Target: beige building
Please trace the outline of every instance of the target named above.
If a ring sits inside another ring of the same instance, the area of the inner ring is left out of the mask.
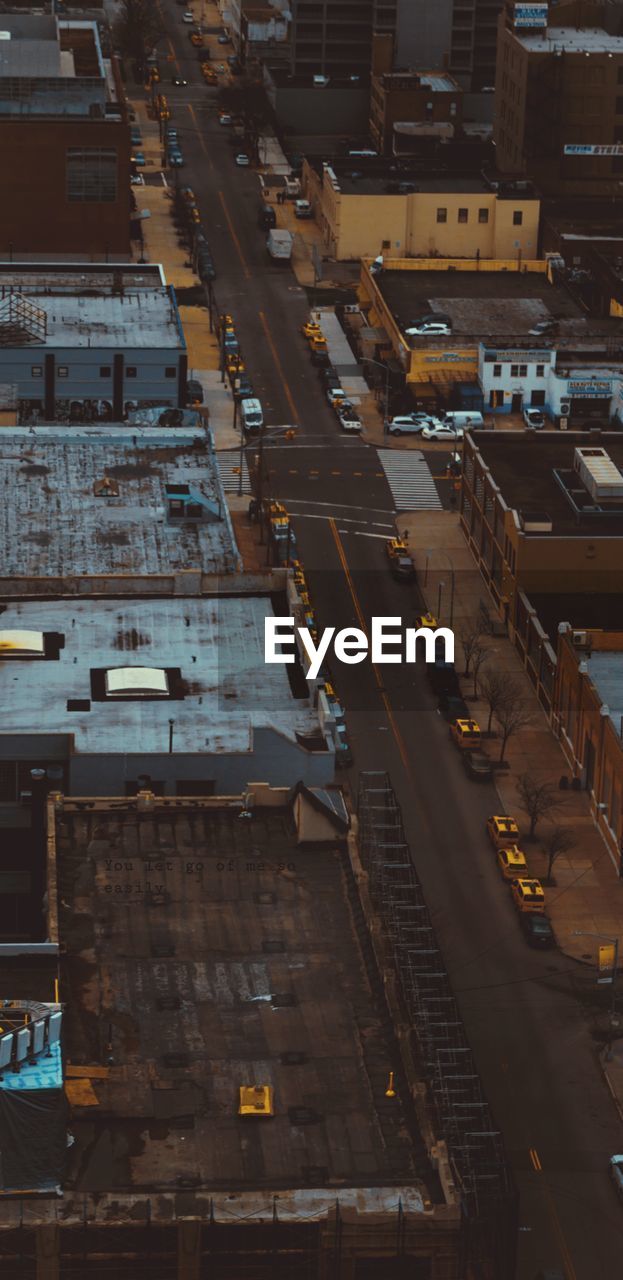
[[[356,174],[357,159],[351,159],[348,164],[314,166],[306,160],[303,172],[303,186],[323,235],[325,251],[338,260],[355,260],[384,253],[393,258],[422,257],[504,259],[537,258],[540,202],[534,194],[515,191],[507,196],[493,191],[478,178],[424,178],[418,174],[413,179],[388,177],[388,171]]]

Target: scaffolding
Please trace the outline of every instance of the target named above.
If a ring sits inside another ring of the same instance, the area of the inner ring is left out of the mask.
[[[361,773],[358,794],[359,845],[362,863],[368,875],[370,895],[382,927],[386,951],[396,973],[437,1122],[437,1135],[445,1141],[453,1174],[461,1194],[465,1234],[464,1275],[509,1280],[514,1276],[517,1198],[501,1134],[492,1117],[484,1093],[406,838],[399,806],[387,772]]]

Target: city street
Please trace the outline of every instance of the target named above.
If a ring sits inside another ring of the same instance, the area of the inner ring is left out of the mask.
[[[345,777],[356,799],[357,770],[387,770],[402,807],[404,824],[493,1113],[502,1130],[521,1196],[518,1280],[534,1280],[539,1268],[558,1267],[567,1280],[611,1280],[619,1273],[623,1251],[623,1216],[607,1173],[608,1158],[623,1147],[623,1128],[598,1067],[592,1031],[596,1014],[594,976],[555,950],[544,954],[527,947],[484,832],[485,818],[496,810],[495,789],[467,780],[422,671],[402,666],[373,669],[368,663],[334,672],[338,693],[345,706],[355,764]],[[267,443],[264,455],[271,493],[283,500],[291,512],[319,626],[366,626],[371,614],[401,615],[409,626],[422,608],[417,589],[394,582],[388,574],[383,541],[396,529],[392,498],[375,449],[341,434],[299,331],[310,306],[289,268],[275,267],[266,256],[265,233],[258,227],[259,185],[255,170],[236,168],[226,130],[218,124],[216,91],[205,87],[177,7],[169,1],[162,11],[178,65],[189,87],[166,89],[187,162],[179,177],[195,191],[217,271],[215,294],[219,310],[233,313],[249,373],[269,427],[295,423],[300,429],[295,440]]]

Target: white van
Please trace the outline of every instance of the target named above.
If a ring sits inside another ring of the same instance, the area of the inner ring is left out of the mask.
[[[465,430],[483,428],[485,425],[482,413],[470,410],[461,410],[457,411],[447,411],[443,416],[443,422],[448,426]]]
[[[243,399],[240,403],[240,410],[243,428],[246,433],[254,433],[260,430],[263,426],[263,412],[261,402],[256,398]]]

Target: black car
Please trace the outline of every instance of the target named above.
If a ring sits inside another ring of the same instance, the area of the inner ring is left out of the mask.
[[[439,696],[445,694],[460,697],[460,687],[454,663],[438,658],[435,662],[426,664],[426,674],[433,691]],[[469,713],[466,718],[470,718]]]
[[[173,75],[171,82],[174,86],[181,87],[185,87],[188,85],[188,81],[184,77],[177,75]]]
[[[311,349],[311,363],[317,367],[320,367],[324,369],[328,367],[330,363],[330,358],[327,351]]]
[[[339,375],[333,366],[329,364],[322,368],[320,374],[320,380],[325,390],[339,389],[341,386],[341,381]]]
[[[253,387],[250,381],[246,376],[242,375],[236,381],[233,388],[234,399],[239,402],[245,399],[254,397],[254,392]]]
[[[520,912],[519,917],[521,926],[529,945],[539,948],[549,948],[555,945],[555,936],[549,918],[543,913]]]
[[[471,780],[485,783],[493,780],[493,769],[491,761],[485,753],[477,750],[464,750],[461,754],[462,761],[466,774]]]
[[[186,386],[187,399],[189,403],[197,402],[202,404],[204,399],[203,390],[200,382],[195,379],[188,379]]]
[[[453,724],[456,720],[463,719],[471,719],[471,713],[467,705],[463,699],[455,693],[443,692],[439,698],[438,704],[438,708],[442,716],[449,724]]]

